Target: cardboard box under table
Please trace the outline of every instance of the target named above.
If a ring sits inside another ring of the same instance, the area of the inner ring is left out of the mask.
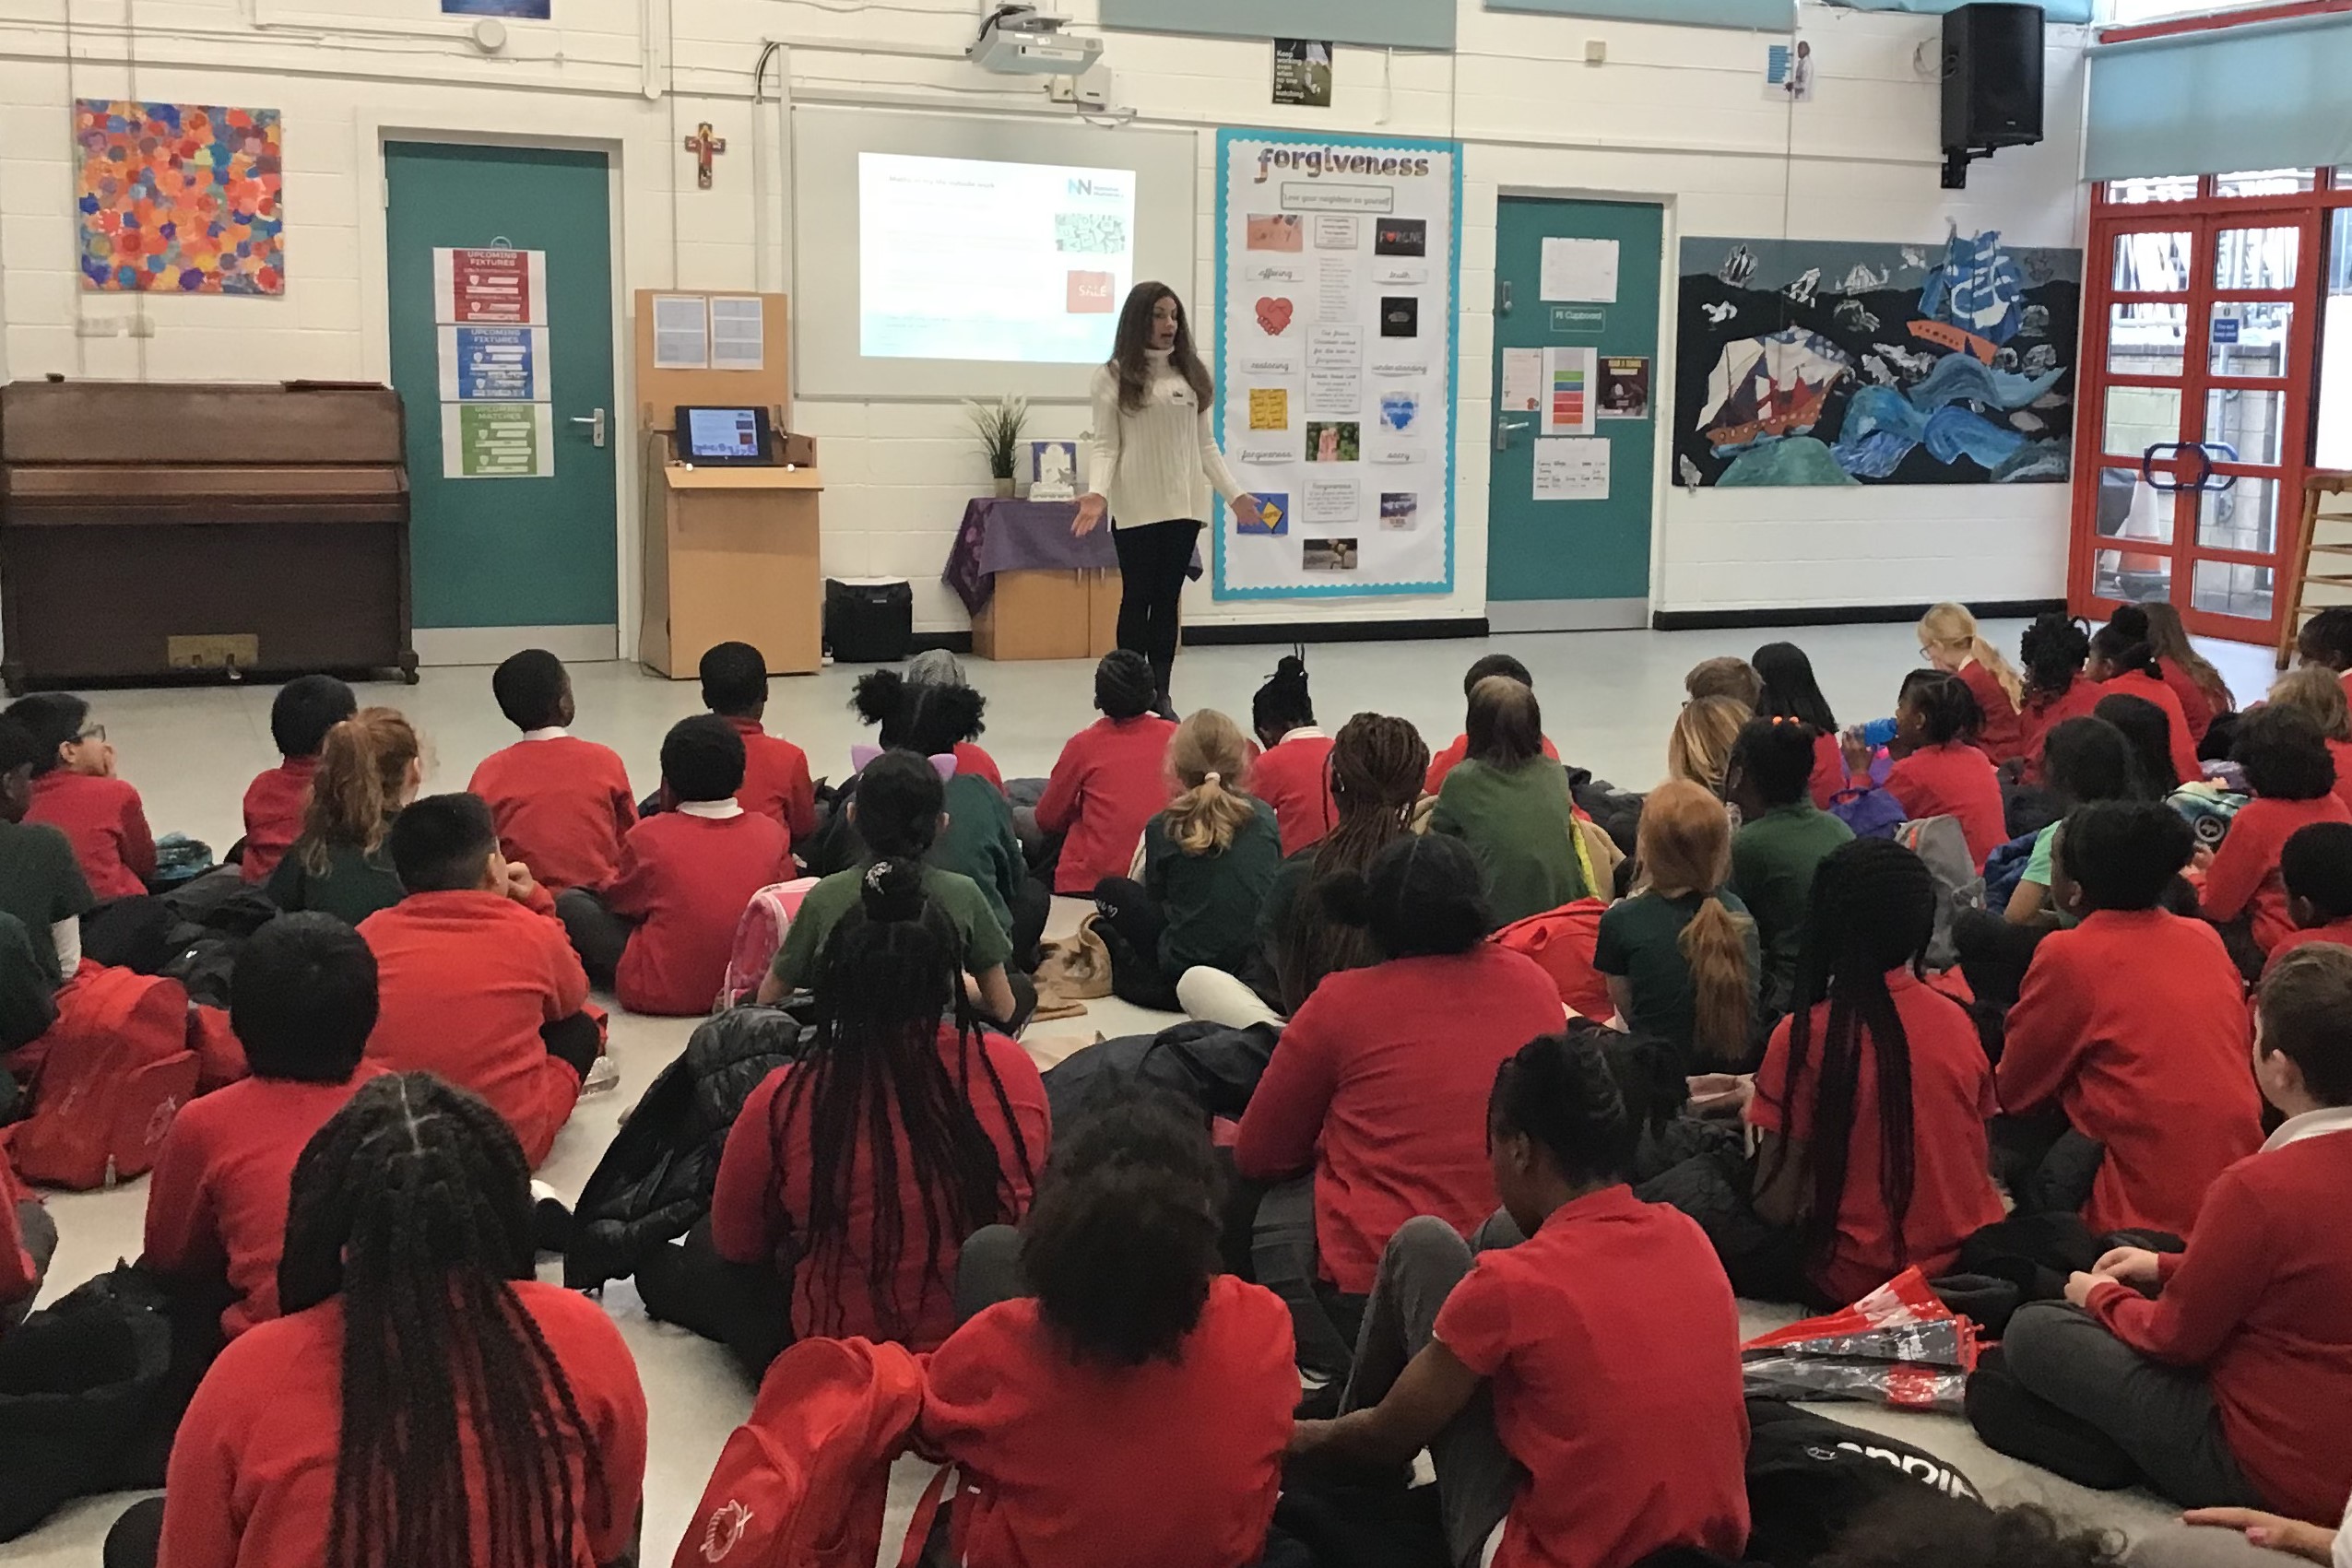
[[[1116,646],[1121,581],[1108,525],[1080,539],[1069,533],[1076,515],[1075,503],[1019,501],[978,497],[969,504],[943,580],[959,594],[971,616],[975,655],[999,661],[1098,658]]]

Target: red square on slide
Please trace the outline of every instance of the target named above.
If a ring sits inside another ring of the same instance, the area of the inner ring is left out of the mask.
[[[1067,313],[1111,313],[1115,307],[1114,300],[1115,276],[1108,272],[1073,271],[1068,275]]]

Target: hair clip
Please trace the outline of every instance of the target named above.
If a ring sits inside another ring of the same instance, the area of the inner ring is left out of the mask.
[[[1204,784],[1222,784],[1221,774],[1215,771],[1211,771],[1204,773],[1202,781]]]

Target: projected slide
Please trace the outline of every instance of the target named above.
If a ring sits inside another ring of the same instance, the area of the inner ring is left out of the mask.
[[[1118,308],[1133,281],[1137,174],[1129,171],[863,152],[859,154],[860,344],[868,358],[1088,364],[1109,358]]]

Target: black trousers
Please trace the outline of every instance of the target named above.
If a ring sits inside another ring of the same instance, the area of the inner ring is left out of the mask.
[[[549,1055],[561,1060],[584,1079],[592,1068],[602,1051],[601,1032],[595,1019],[584,1011],[543,1026],[540,1032]]]
[[[611,913],[598,894],[583,889],[572,889],[556,895],[556,911],[592,984],[609,990],[614,985],[619,964],[638,923]]]
[[[1122,877],[1100,881],[1093,896],[1101,921],[1097,927],[1111,961],[1114,995],[1131,1005],[1158,1011],[1181,1011],[1173,979],[1162,971],[1158,956],[1165,922],[1158,903],[1141,885]]]
[[[1117,646],[1143,654],[1152,666],[1159,694],[1164,701],[1168,697],[1173,664],[1179,643],[1179,600],[1202,524],[1196,520],[1181,519],[1114,528],[1114,542],[1122,575],[1122,596],[1117,620]]]

